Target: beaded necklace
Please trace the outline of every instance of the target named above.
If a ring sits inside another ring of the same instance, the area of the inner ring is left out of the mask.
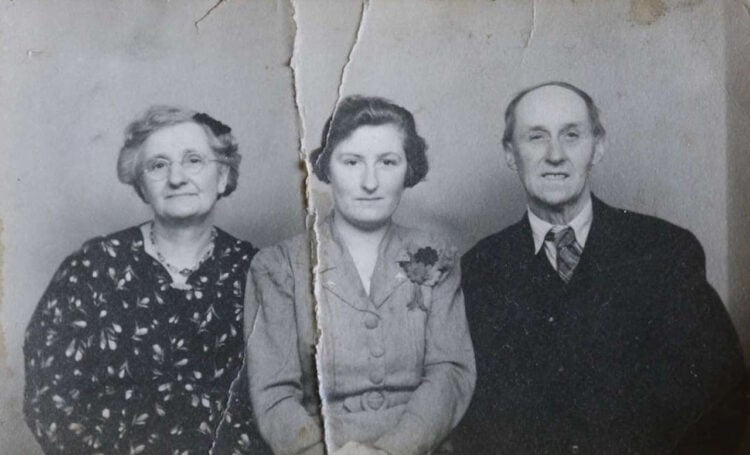
[[[205,252],[193,267],[186,267],[181,269],[169,263],[159,249],[156,240],[154,229],[154,222],[152,221],[149,228],[149,239],[159,262],[163,265],[172,273],[177,274],[186,278],[190,276],[194,272],[199,269],[202,264],[212,255],[215,247],[215,240],[217,236],[217,232],[215,228],[212,228],[209,245]]]

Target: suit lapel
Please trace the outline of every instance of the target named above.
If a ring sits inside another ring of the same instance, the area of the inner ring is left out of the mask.
[[[593,218],[590,232],[579,263],[573,276],[574,280],[577,274],[581,276],[595,275],[614,266],[620,258],[618,252],[623,250],[622,241],[616,234],[616,222],[613,218],[615,210],[592,195],[593,211]]]

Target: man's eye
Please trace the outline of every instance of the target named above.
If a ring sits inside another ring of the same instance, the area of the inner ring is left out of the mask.
[[[578,132],[574,131],[569,131],[571,132],[567,132],[565,136],[569,139],[576,139],[580,137],[580,135]]]

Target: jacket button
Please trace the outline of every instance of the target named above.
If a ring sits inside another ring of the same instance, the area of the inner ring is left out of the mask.
[[[365,317],[364,322],[364,324],[366,328],[370,329],[374,329],[378,327],[379,323],[378,317],[373,314],[369,314]]]
[[[383,356],[385,352],[384,348],[381,346],[374,346],[373,348],[372,346],[370,353],[371,353],[373,357],[379,358]]]
[[[373,384],[380,384],[383,382],[384,378],[384,372],[379,369],[376,369],[371,371],[369,376],[370,380]]]

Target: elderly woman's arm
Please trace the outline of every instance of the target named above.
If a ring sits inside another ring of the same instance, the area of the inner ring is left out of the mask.
[[[320,419],[303,406],[304,393],[303,381],[310,381],[314,378],[303,378],[298,341],[299,335],[295,302],[295,279],[289,252],[279,245],[260,251],[253,261],[246,291],[246,306],[252,313],[257,309],[254,326],[248,340],[247,355],[251,397],[261,433],[276,454],[324,454],[324,449]],[[300,302],[305,306],[313,302]]]
[[[99,311],[96,304],[97,296],[87,283],[86,257],[77,253],[64,261],[41,299],[27,328],[24,349],[26,375],[24,401],[24,411],[27,423],[45,453],[79,453],[106,452],[113,449],[111,445],[118,436],[107,431],[113,426],[105,424],[108,419],[116,417],[118,405],[122,398],[98,392],[104,389],[99,382],[106,380],[98,358],[100,350]]]
[[[432,301],[429,311],[426,330],[424,370],[421,384],[413,394],[401,419],[394,429],[377,440],[373,445],[392,455],[401,454],[424,454],[435,449],[459,422],[467,408],[473,393],[476,377],[474,354],[466,320],[463,295],[460,286],[460,267],[457,263],[444,279],[433,288]]]

